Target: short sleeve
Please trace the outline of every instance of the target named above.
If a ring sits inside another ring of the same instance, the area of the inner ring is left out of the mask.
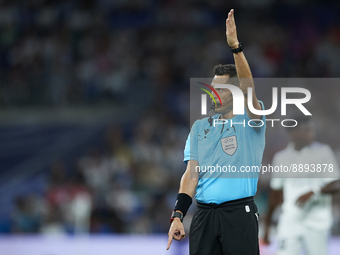
[[[186,164],[188,160],[194,160],[198,161],[198,151],[197,132],[197,120],[193,125],[186,141],[184,152],[184,161]]]

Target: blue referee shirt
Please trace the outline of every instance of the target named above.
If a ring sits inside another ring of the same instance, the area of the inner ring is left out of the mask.
[[[258,178],[265,144],[265,133],[266,123],[265,116],[262,116],[262,122],[257,122],[251,121],[245,111],[245,115],[237,115],[227,121],[229,123],[221,124],[223,120],[218,121],[220,114],[213,116],[215,123],[215,127],[210,125],[207,118],[196,120],[192,127],[185,146],[184,155],[184,161],[193,160],[197,160],[200,168],[199,179],[196,191],[196,201],[204,203],[214,203],[219,204],[228,201],[256,195]],[[259,101],[263,110],[264,108],[263,102]]]

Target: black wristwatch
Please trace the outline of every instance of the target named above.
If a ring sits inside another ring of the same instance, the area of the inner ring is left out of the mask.
[[[170,221],[171,224],[176,216],[177,217],[182,221],[180,222],[183,222],[183,218],[184,218],[182,213],[174,211],[173,211]]]
[[[232,53],[236,54],[243,51],[243,45],[240,41],[239,43],[239,47],[235,49],[232,49],[230,46],[230,48],[232,52]]]

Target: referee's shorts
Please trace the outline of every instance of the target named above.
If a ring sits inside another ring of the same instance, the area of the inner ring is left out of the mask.
[[[257,207],[252,196],[240,199],[230,201],[220,204],[205,204],[197,202],[197,209],[193,217],[190,228],[189,243],[190,251],[190,255],[259,255],[258,224],[258,216]]]

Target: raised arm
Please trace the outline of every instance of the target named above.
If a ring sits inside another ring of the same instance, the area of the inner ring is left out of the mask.
[[[235,53],[233,55],[238,76],[240,83],[240,87],[243,92],[245,96],[245,106],[248,116],[252,119],[257,119],[261,117],[252,113],[251,113],[248,107],[247,101],[248,87],[252,87],[252,99],[254,108],[261,111],[261,106],[256,96],[253,78],[249,65],[243,52]],[[235,49],[239,48],[239,44],[234,16],[234,11],[232,8],[228,15],[226,22],[226,34],[227,42],[231,49]]]

